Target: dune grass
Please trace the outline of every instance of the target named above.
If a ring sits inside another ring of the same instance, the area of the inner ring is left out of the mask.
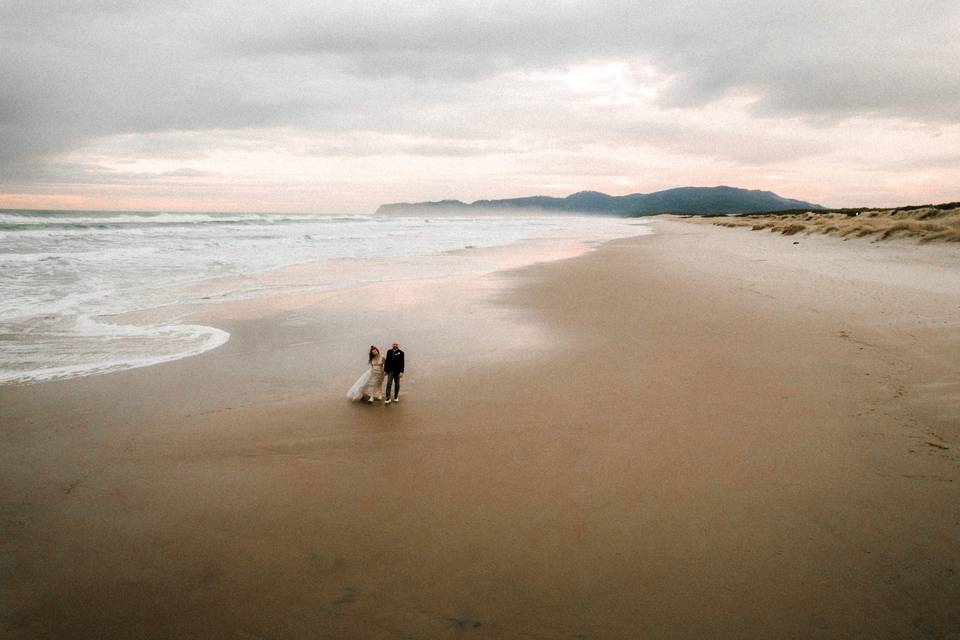
[[[748,227],[755,231],[764,229],[790,236],[798,234],[808,235],[818,233],[846,238],[855,237],[871,237],[880,241],[896,238],[914,239],[921,243],[932,242],[960,242],[960,203],[950,203],[945,205],[928,205],[904,207],[893,209],[860,209],[782,212],[728,216],[708,219],[715,225],[730,227]]]

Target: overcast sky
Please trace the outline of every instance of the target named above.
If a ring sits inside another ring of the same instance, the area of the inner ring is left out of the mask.
[[[792,2],[693,1],[489,2],[344,2],[193,0],[0,0],[0,207],[266,211],[371,211],[381,202],[455,198],[468,200],[538,194],[562,195],[589,188],[619,195],[687,185],[760,188],[833,206],[960,201],[960,1]]]

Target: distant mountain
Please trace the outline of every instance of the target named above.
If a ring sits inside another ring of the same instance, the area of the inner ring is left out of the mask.
[[[377,213],[421,213],[445,211],[466,211],[482,209],[523,209],[633,216],[655,215],[662,213],[681,213],[707,215],[720,215],[730,213],[749,213],[800,209],[823,210],[821,205],[782,197],[770,191],[750,190],[725,186],[711,187],[681,187],[645,194],[614,196],[594,191],[582,191],[563,198],[544,196],[534,196],[496,200],[479,200],[468,204],[458,200],[447,200],[431,202],[386,204],[379,207]]]

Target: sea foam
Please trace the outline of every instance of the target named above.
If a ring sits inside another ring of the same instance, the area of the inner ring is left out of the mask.
[[[201,353],[224,344],[230,335],[218,328],[173,322],[133,324],[121,319],[134,312],[347,287],[365,282],[432,277],[484,270],[483,260],[452,254],[460,249],[502,246],[534,238],[600,239],[641,233],[633,223],[617,218],[521,215],[423,217],[337,215],[15,211],[0,212],[0,383],[21,383],[96,374],[161,363]],[[309,266],[290,279],[270,275],[298,265]]]

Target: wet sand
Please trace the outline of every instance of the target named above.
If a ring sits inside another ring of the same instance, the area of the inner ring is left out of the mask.
[[[654,223],[657,235],[614,241],[585,256],[492,274],[338,292],[321,300],[230,316],[220,324],[234,336],[226,346],[198,357],[118,374],[0,389],[2,520],[0,630],[10,638],[578,638],[935,638],[960,636],[960,257],[956,247],[788,237],[665,220]],[[399,406],[350,404],[342,394],[359,374],[368,342],[397,339],[409,362]]]

